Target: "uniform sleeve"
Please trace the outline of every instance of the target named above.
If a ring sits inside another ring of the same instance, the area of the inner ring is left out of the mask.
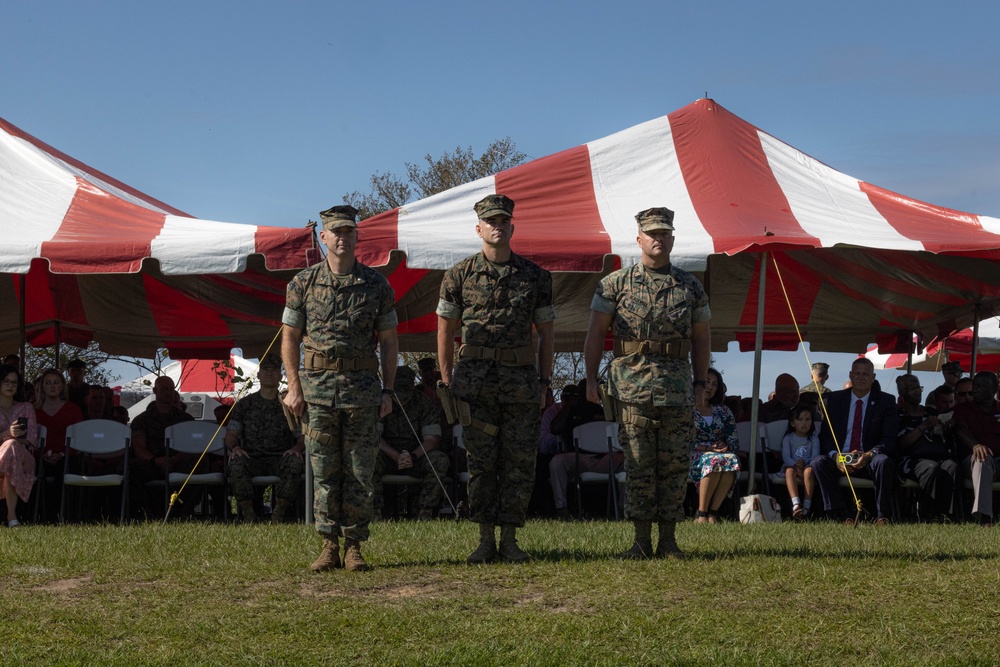
[[[380,301],[378,313],[375,322],[375,328],[378,332],[396,328],[398,322],[398,318],[394,308],[395,298],[395,293],[386,280],[383,284],[383,288],[380,293]]]
[[[457,320],[461,319],[463,307],[461,284],[455,266],[446,271],[440,287],[439,302],[435,313],[446,319]]]
[[[692,323],[697,323],[708,322],[711,318],[711,314],[708,297],[706,292],[700,281],[694,280],[694,290],[695,304],[692,310]]]
[[[614,315],[616,307],[616,292],[607,276],[599,281],[590,308],[594,311],[609,315]]]
[[[537,293],[536,306],[533,315],[533,324],[539,324],[549,322],[555,320],[556,316],[555,310],[553,304],[553,293],[551,272],[543,270],[538,280],[536,295]]]
[[[442,430],[439,421],[439,413],[435,404],[425,398],[420,404],[421,437],[433,436],[442,437]]]
[[[305,315],[300,282],[297,275],[293,280],[289,282],[286,292],[286,304],[282,316],[282,323],[297,329],[304,329],[305,325]]]

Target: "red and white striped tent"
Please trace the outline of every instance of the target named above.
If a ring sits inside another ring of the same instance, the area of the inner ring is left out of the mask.
[[[762,131],[708,99],[701,99],[671,114],[381,214],[362,222],[359,255],[366,264],[383,267],[397,293],[403,349],[434,349],[435,309],[442,270],[480,249],[472,204],[487,194],[501,192],[515,199],[513,249],[555,273],[557,349],[581,349],[596,280],[611,269],[639,261],[634,213],[657,205],[676,210],[673,263],[702,275],[712,300],[713,349],[723,350],[732,339],[752,350],[757,329],[761,261],[768,263],[761,319],[764,349],[792,349],[798,344],[795,323],[814,350],[863,352],[873,339],[892,347],[905,346],[915,331],[926,341],[960,329],[1000,310],[1000,220],[939,207],[899,195],[839,172]]]
[[[48,346],[60,341],[82,347],[95,340],[105,352],[150,357],[160,347],[168,347],[174,357],[228,358],[231,347],[239,347],[252,356],[261,353],[278,328],[288,277],[307,265],[314,238],[309,228],[263,227],[195,219],[64,154],[0,118],[0,297],[0,351],[13,352],[21,342],[20,303],[24,314],[24,337],[33,347]]]
[[[928,344],[924,350],[910,355],[903,353],[880,354],[874,345],[870,346],[864,356],[871,360],[876,369],[906,369],[908,362],[913,371],[940,371],[943,365],[951,361],[958,361],[966,372],[972,371],[973,330],[969,328]],[[1000,319],[991,318],[980,323],[978,333],[979,338],[977,347],[976,369],[996,371],[1000,366]]]

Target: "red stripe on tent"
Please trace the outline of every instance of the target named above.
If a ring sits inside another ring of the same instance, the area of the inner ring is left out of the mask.
[[[797,324],[801,326],[807,322],[822,284],[821,280],[812,271],[787,257],[772,254],[768,255],[767,280],[765,287],[765,301],[764,320],[768,325],[777,326]],[[747,289],[747,298],[738,323],[742,326],[754,326],[757,320],[761,254],[757,260],[753,276]],[[776,263],[780,270],[780,281],[775,269]],[[789,290],[787,300],[785,290]],[[792,305],[790,311],[789,301]]]
[[[580,146],[501,172],[495,176],[496,192],[510,196],[516,203],[514,214],[515,233],[511,242],[513,250],[551,271],[602,271],[603,257],[611,252],[610,238],[603,227],[595,196],[588,146]]]
[[[125,192],[162,210],[175,215],[186,217],[192,217],[183,212],[99,171],[45,143],[6,121],[0,117],[0,129],[31,144],[54,157],[67,163],[80,170]]]
[[[679,163],[691,200],[703,226],[713,239],[715,251],[731,254],[761,243],[775,244],[784,242],[820,247],[820,241],[803,230],[792,214],[787,199],[773,175],[760,142],[757,128],[729,112],[709,99],[702,99],[668,116]]]
[[[40,255],[49,259],[52,271],[66,273],[132,273],[140,270],[143,259],[151,255],[151,243],[163,227],[165,216],[117,198],[78,178],[78,188],[60,227],[53,239],[42,244]],[[81,256],[79,245],[86,241],[88,252]]]
[[[359,225],[359,240],[356,249],[356,258],[364,264],[371,266],[383,266],[388,264],[390,251],[398,248],[398,209],[393,209],[364,220]]]
[[[405,258],[401,264],[386,277],[395,294],[397,302],[415,285],[428,274],[430,273],[430,269],[412,269],[406,266]]]
[[[1000,236],[984,230],[977,216],[952,209],[941,207],[915,200],[867,183],[859,182],[860,187],[875,208],[900,235],[921,242],[926,250],[935,253],[944,250],[954,250],[963,243],[963,239],[968,238],[968,247],[973,248],[1000,245]]]
[[[436,313],[432,312],[412,319],[399,322],[397,329],[397,334],[422,334],[437,331],[438,321],[438,317]]]
[[[43,259],[37,258],[32,260],[26,279],[26,292],[31,296],[25,305],[25,318],[28,342],[35,347],[53,345],[56,341],[55,328],[49,325],[43,330],[30,331],[33,326],[42,323],[59,322],[60,342],[84,348],[93,338],[86,314],[83,308],[76,277],[71,275],[54,275],[48,271],[48,263]],[[19,281],[25,277],[15,275],[16,295],[20,298]]]
[[[287,228],[265,227],[258,226],[255,235],[255,252],[264,254],[266,268],[273,270],[305,268],[309,263],[309,259],[301,249],[311,247],[313,231],[308,228]]]
[[[149,306],[158,330],[163,338],[179,335],[184,336],[195,330],[200,334],[195,338],[217,338],[228,337],[230,333],[228,326],[216,310],[205,306],[199,302],[182,294],[176,290],[148,275],[142,274],[143,284]],[[230,356],[227,349],[226,357]],[[218,345],[213,341],[213,347]],[[171,350],[175,349],[172,343]]]
[[[187,392],[222,393],[234,391],[234,369],[231,355],[227,364],[224,360],[184,359],[181,363],[180,380],[177,390]]]
[[[202,279],[229,291],[272,303],[284,305],[286,297],[287,280],[245,272],[247,273],[224,275],[203,275]],[[246,280],[251,277],[255,277],[259,280]]]

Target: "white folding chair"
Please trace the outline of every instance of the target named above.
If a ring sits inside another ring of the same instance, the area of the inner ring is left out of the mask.
[[[60,504],[60,523],[65,521],[67,486],[76,487],[121,487],[120,522],[125,520],[128,497],[128,472],[131,431],[129,427],[116,421],[101,419],[93,419],[68,426],[66,437],[66,454],[64,458],[64,471]],[[97,474],[92,473],[93,466],[112,460],[119,455],[123,457],[121,474],[105,472]],[[70,472],[71,459],[79,466],[79,472]]]
[[[613,454],[617,445],[617,422],[596,421],[583,424],[573,429],[573,438],[575,454],[575,469],[574,474],[577,494],[578,516],[582,519],[582,499],[581,486],[587,484],[608,484],[608,516],[612,515],[612,507],[616,521],[619,517],[617,500],[618,494]],[[608,458],[608,472],[581,472],[579,468],[579,457],[581,453],[606,454]],[[608,432],[612,429],[615,431],[613,436]]]
[[[169,503],[169,494],[171,489],[179,488],[187,482],[187,486],[201,486],[204,490],[209,487],[219,487],[220,491],[218,497],[213,496],[213,500],[221,504],[223,509],[222,516],[224,520],[228,518],[227,483],[225,472],[225,440],[226,428],[211,422],[193,420],[169,426],[165,431],[166,456],[170,457],[172,453],[200,455],[204,452],[207,458],[212,457],[216,459],[216,464],[224,472],[207,472],[190,474],[178,471],[170,472],[166,477],[167,506]],[[207,498],[203,493],[202,500],[203,511]]]

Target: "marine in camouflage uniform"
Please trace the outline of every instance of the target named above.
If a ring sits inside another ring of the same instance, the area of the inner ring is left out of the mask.
[[[443,383],[450,386],[452,396],[469,404],[471,423],[463,426],[463,439],[468,453],[470,520],[480,524],[480,545],[467,560],[470,564],[488,562],[496,557],[495,524],[501,524],[500,554],[508,560],[519,561],[529,558],[516,544],[516,528],[523,526],[534,482],[540,415],[552,367],[554,315],[551,274],[510,250],[514,201],[503,195],[490,195],[475,205],[478,235],[483,239],[483,251],[460,262],[446,272],[442,282],[438,307],[438,362]],[[454,338],[461,323],[463,341],[456,366],[454,362]],[[532,324],[538,335],[537,349],[532,343]]]
[[[588,400],[599,402],[598,372],[608,328],[613,331],[615,356],[610,365],[606,394],[613,398],[619,429],[619,440],[625,452],[626,490],[625,514],[636,526],[633,547],[621,555],[625,558],[651,558],[651,523],[659,522],[658,556],[681,555],[674,536],[676,523],[684,518],[682,508],[694,431],[691,417],[695,392],[703,391],[710,357],[709,301],[702,285],[692,274],[671,265],[669,255],[673,245],[673,212],[665,208],[651,208],[636,215],[639,228],[638,242],[642,250],[642,263],[612,273],[600,281],[591,305],[591,319],[585,346]]]
[[[258,368],[260,390],[238,401],[233,408],[227,423],[225,442],[229,452],[228,475],[230,489],[245,520],[254,522],[257,518],[253,503],[252,477],[261,475],[276,476],[280,479],[274,490],[274,503],[271,515],[272,523],[281,522],[289,507],[293,506],[299,494],[304,470],[304,446],[302,432],[290,430],[278,393],[281,376],[281,364],[277,356],[272,354],[262,359]]]
[[[439,416],[439,408],[417,388],[415,371],[404,365],[397,368],[394,386],[395,395],[402,407],[398,406],[381,420],[381,434],[374,478],[374,505],[377,515],[383,504],[383,491],[382,476],[388,474],[399,474],[423,479],[419,500],[420,511],[417,517],[421,520],[428,520],[434,517],[442,502],[443,492],[442,482],[448,472],[449,456],[439,449],[442,431]]]
[[[360,555],[360,542],[368,539],[372,508],[372,479],[377,448],[377,421],[392,410],[391,393],[398,353],[393,291],[382,274],[356,261],[354,253],[357,242],[356,208],[338,205],[321,213],[323,228],[319,236],[328,249],[327,260],[297,274],[288,285],[286,307],[283,315],[282,354],[289,388],[284,403],[294,415],[301,416],[308,403],[308,424],[303,426],[314,476],[314,510],[316,530],[324,537],[323,551],[312,567],[315,572],[340,567],[338,537],[345,537],[344,567],[356,570],[369,569]],[[300,344],[304,344],[304,369],[301,377],[298,369]],[[382,387],[377,371],[380,364],[386,389]]]
[[[815,393],[822,396],[830,395],[831,391],[825,384],[829,376],[828,377],[829,364],[822,362],[816,362],[811,365],[811,372],[812,382],[801,388],[799,393]]]

